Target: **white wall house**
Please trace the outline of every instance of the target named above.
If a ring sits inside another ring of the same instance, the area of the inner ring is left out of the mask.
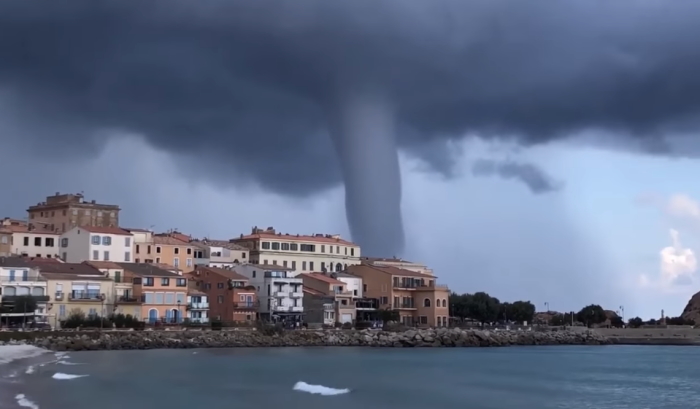
[[[57,233],[32,230],[20,231],[14,230],[12,236],[12,243],[11,248],[13,254],[29,256],[30,257],[41,257],[50,258],[59,257],[59,241],[60,235]]]
[[[361,277],[355,276],[350,274],[342,273],[334,273],[333,277],[342,282],[346,284],[346,290],[352,293],[354,298],[363,298],[363,281]]]
[[[189,241],[195,247],[194,254],[194,261],[195,265],[200,265],[219,268],[231,268],[239,264],[247,264],[249,260],[249,251],[245,248],[239,245],[230,242],[219,240],[212,240],[205,239]]]
[[[71,263],[79,263],[85,261],[102,261],[125,262],[133,262],[134,248],[134,244],[133,235],[127,231],[116,227],[104,227],[83,226],[79,227],[75,227],[60,236],[60,243],[61,258],[65,261]]]
[[[303,281],[301,277],[294,277],[293,271],[279,266],[269,266],[249,264],[235,267],[235,272],[248,278],[250,285],[255,286],[260,306],[259,311],[262,320],[301,320],[303,316]]]
[[[47,282],[40,274],[39,269],[28,267],[20,261],[13,263],[18,258],[6,258],[2,257],[0,260],[0,303],[6,307],[11,307],[17,296],[29,295],[33,296],[37,303],[35,314],[43,318],[37,317],[39,321],[43,321],[46,317],[47,311],[47,303],[49,299],[47,292]]]
[[[209,322],[209,302],[206,293],[194,289],[190,289],[187,296],[187,314],[186,316],[189,321],[193,323],[200,323],[204,324]]]

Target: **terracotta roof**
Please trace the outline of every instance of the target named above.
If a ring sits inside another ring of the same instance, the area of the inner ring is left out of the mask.
[[[28,264],[38,268],[42,274],[50,275],[53,274],[76,275],[91,275],[104,277],[104,274],[96,268],[90,265],[82,263],[38,263],[29,261]]]
[[[322,292],[306,286],[302,286],[304,287],[302,289],[304,293],[321,296],[328,296],[328,295]]]
[[[40,234],[60,235],[60,234],[49,229],[43,228],[38,228],[34,227],[30,230],[28,226],[12,225],[7,225],[5,226],[1,226],[1,228],[7,231],[14,233]]]
[[[99,269],[124,269],[120,265],[114,262],[108,261],[85,261],[82,263],[87,264]]]
[[[329,284],[333,284],[344,285],[345,283],[322,273],[305,273],[301,275],[303,276],[301,277],[307,277],[311,278],[328,283]]]
[[[25,256],[23,258],[29,262],[36,263],[63,263],[63,261],[57,258],[34,257],[29,257]]]
[[[148,233],[152,233],[152,231],[147,229],[136,228],[132,228],[122,227],[120,228],[129,232],[135,232]]]
[[[182,269],[175,267],[169,264],[163,263],[150,263],[150,264],[162,269],[167,270],[172,270],[180,272],[182,271]]]
[[[429,276],[429,275],[420,273],[391,266],[382,266],[370,264],[362,264],[358,265],[348,266],[348,270],[350,273],[354,273],[359,270],[360,271],[364,271],[361,269],[367,269],[387,274],[394,276],[415,277],[419,277],[429,279],[434,279],[438,277],[434,276]]]
[[[269,271],[294,271],[294,269],[278,265],[264,264],[248,264],[253,267]]]
[[[26,258],[17,256],[13,256],[9,257],[0,257],[0,266],[5,267],[30,267],[26,260]]]
[[[159,245],[168,245],[183,246],[187,246],[190,244],[189,243],[178,239],[174,237],[166,236],[153,236],[153,243]]]
[[[87,281],[111,281],[111,278],[107,277],[103,275],[81,274],[75,273],[59,273],[40,271],[40,275],[47,280],[54,280]]]
[[[343,239],[336,235],[321,234],[309,235],[297,235],[277,233],[274,229],[270,228],[264,231],[260,231],[247,235],[241,235],[240,237],[232,239],[233,242],[251,240],[258,240],[262,239],[267,240],[278,240],[298,242],[318,243],[325,244],[336,244],[340,245],[353,246],[357,247],[358,245]]]
[[[138,276],[143,277],[174,277],[172,278],[180,277],[180,275],[166,270],[149,263],[116,263],[126,270]]]
[[[91,233],[105,234],[120,235],[126,235],[130,237],[131,233],[125,230],[118,227],[113,227],[91,226],[76,226]]]
[[[225,269],[213,267],[198,266],[195,270],[195,275],[200,278],[202,274],[208,272],[212,274],[217,274],[224,277],[228,279],[239,281],[246,281],[250,280],[246,277],[232,270]],[[196,271],[200,273],[200,275],[196,275]]]
[[[200,247],[204,248],[215,247],[219,247],[226,248],[230,250],[244,251],[248,251],[249,249],[232,242],[224,240],[214,240],[205,239],[201,240],[194,240],[190,241],[190,244]]]
[[[360,261],[364,262],[366,261],[370,263],[375,262],[384,262],[403,263],[414,264],[413,262],[406,260],[394,257],[395,258],[388,258],[368,257],[362,257]]]

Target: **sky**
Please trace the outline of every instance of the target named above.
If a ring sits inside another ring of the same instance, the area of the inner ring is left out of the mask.
[[[82,191],[91,199],[123,205],[125,224],[224,238],[247,232],[254,225],[301,233],[342,233],[362,245],[366,255],[397,255],[431,264],[442,280],[459,292],[484,290],[504,300],[529,299],[542,309],[568,310],[599,302],[612,311],[624,306],[626,315],[659,316],[661,309],[677,316],[694,288],[699,194],[691,181],[700,153],[700,56],[697,52],[700,8],[698,1],[514,0],[357,0],[350,2],[271,0],[256,3],[244,0],[74,0],[68,3],[0,2],[0,168],[12,181],[10,194],[0,197],[0,211],[11,217],[54,191]]]

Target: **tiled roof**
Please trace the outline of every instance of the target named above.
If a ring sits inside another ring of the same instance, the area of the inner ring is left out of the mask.
[[[367,261],[366,262],[370,263],[375,262],[390,262],[397,263],[414,264],[413,262],[406,260],[398,258],[389,258],[367,257],[362,257],[361,260],[363,262]]]
[[[264,270],[271,271],[294,271],[294,269],[281,266],[277,265],[265,264],[249,264],[250,266]]]
[[[124,235],[129,236],[132,234],[125,230],[118,227],[113,227],[91,226],[76,226],[91,233],[103,234],[120,235]]]
[[[438,277],[434,276],[429,276],[429,275],[420,273],[391,266],[384,266],[368,264],[362,264],[358,265],[348,266],[348,272],[353,273],[356,271],[371,271],[383,273],[395,276],[412,277],[431,278],[433,279]]]
[[[344,283],[343,282],[322,273],[305,273],[301,275],[303,276],[301,277],[307,277],[311,278],[330,284],[344,285]]]
[[[0,257],[0,267],[30,267],[26,260],[26,258],[17,256],[10,257]]]
[[[55,274],[92,275],[104,277],[104,274],[96,268],[88,264],[80,263],[38,263],[30,261],[28,264],[39,269],[42,274],[48,274],[46,275]]]
[[[304,293],[321,296],[326,296],[328,295],[322,292],[306,286],[302,286],[304,287],[302,289]]]
[[[231,250],[244,251],[248,251],[248,249],[235,243],[230,242],[225,240],[214,240],[205,239],[201,240],[194,240],[190,241],[190,244],[203,248],[216,247],[220,247],[225,248]]]
[[[166,236],[153,236],[153,240],[154,244],[159,245],[166,245],[183,246],[187,246],[190,244],[186,242],[178,239],[174,237]]]
[[[125,230],[129,232],[150,233],[152,233],[152,231],[147,229],[136,228],[132,228],[122,227],[121,229]]]
[[[319,234],[311,235],[294,235],[286,233],[284,234],[275,232],[273,228],[272,230],[260,231],[247,235],[241,235],[240,237],[232,239],[232,241],[261,240],[259,239],[270,240],[277,240],[299,242],[317,243],[324,244],[333,244],[349,246],[357,246],[356,244],[343,239],[336,235]]]
[[[92,266],[99,269],[124,269],[120,265],[114,262],[108,261],[85,261],[84,263]]]
[[[202,278],[200,277],[207,272],[225,277],[225,278],[238,281],[246,281],[250,280],[246,277],[232,270],[225,269],[213,267],[198,266],[195,271],[195,276],[197,272],[201,273],[196,277]]]
[[[116,263],[126,270],[138,276],[143,277],[180,277],[180,275],[163,269],[152,264],[146,263]]]
[[[83,274],[71,273],[59,273],[40,271],[40,275],[47,280],[55,280],[78,281],[111,281],[111,278],[107,277],[103,275]]]
[[[38,228],[34,227],[30,230],[28,226],[16,225],[8,225],[4,226],[0,226],[0,230],[4,230],[13,233],[39,234],[48,235],[46,234],[56,235],[60,234],[49,229],[43,228]]]

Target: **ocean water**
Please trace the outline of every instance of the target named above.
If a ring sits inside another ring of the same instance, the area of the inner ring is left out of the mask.
[[[84,352],[61,354],[48,353],[8,362],[10,353],[0,349],[0,408],[23,407],[34,409],[154,409],[158,408],[257,409],[277,408],[302,409],[377,409],[382,408],[419,409],[700,409],[700,347],[590,346],[534,347],[439,349],[300,348],[119,351]]]

